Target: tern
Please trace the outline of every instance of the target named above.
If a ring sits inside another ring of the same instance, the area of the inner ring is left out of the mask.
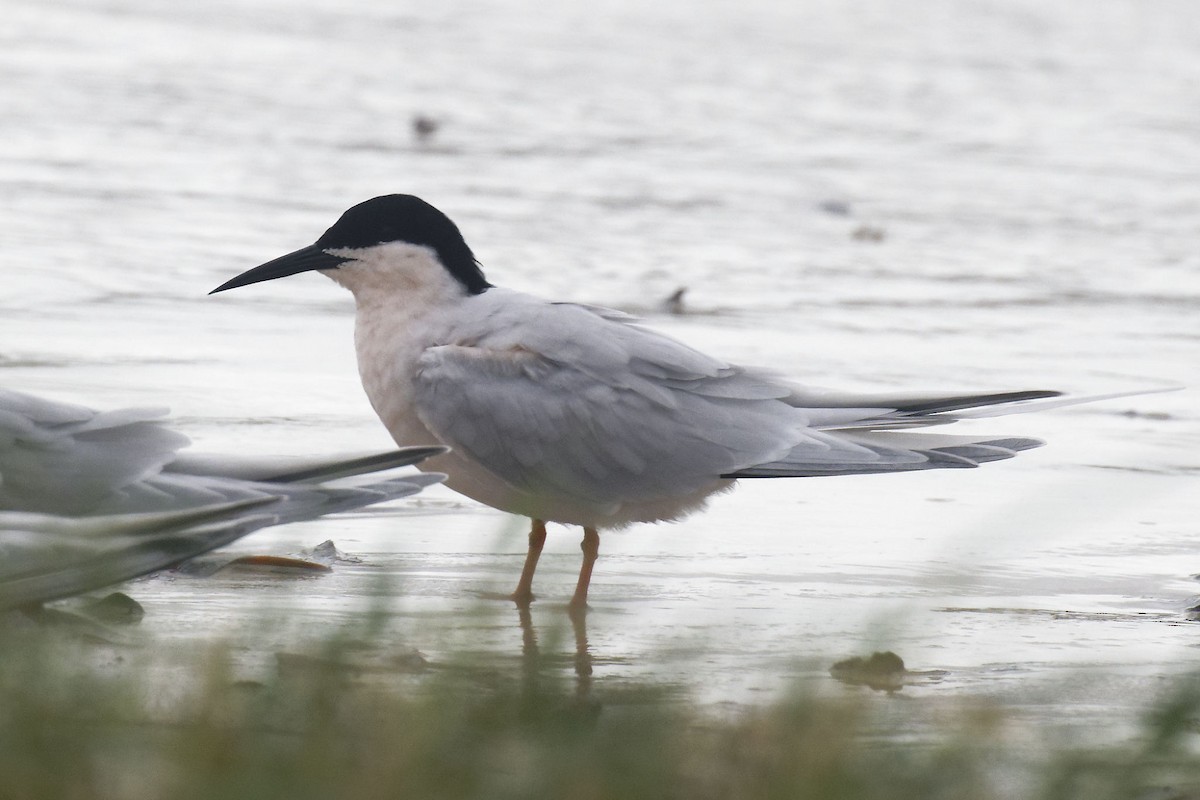
[[[414,464],[446,451],[444,446],[405,447],[391,452],[351,457],[310,458],[182,453],[188,438],[164,424],[165,409],[127,408],[105,412],[0,388],[0,608],[65,597],[158,570],[230,542],[258,528],[340,512],[411,495],[445,477],[439,473],[375,476],[379,472]]]
[[[73,517],[44,513],[0,511],[0,611],[31,606],[88,592],[158,571],[230,543],[247,534],[280,521],[268,508],[279,500],[266,496],[175,511]]]
[[[180,452],[191,440],[164,424],[165,408],[126,408],[105,412],[0,388],[0,511],[27,511],[78,517],[180,510],[206,505],[269,497],[279,500],[271,511],[281,523],[305,519],[411,495],[446,476],[436,473],[397,476],[347,485],[330,485],[334,481],[410,465],[445,452],[445,446],[415,446],[378,454],[316,458],[236,454],[195,454]]]
[[[583,559],[571,609],[584,609],[602,529],[677,519],[702,507],[710,496],[729,489],[740,478],[809,477],[973,467],[1043,444],[1032,438],[952,436],[909,430],[976,416],[988,416],[1078,400],[1050,401],[1062,393],[1040,390],[974,394],[855,394],[801,386],[761,371],[728,363],[647,328],[620,311],[548,300],[491,285],[457,226],[445,214],[415,196],[399,194],[373,198],[350,208],[314,243],[242,273],[210,293],[316,270],[352,292],[356,305],[355,343],[359,372],[370,402],[396,442],[442,444],[452,449],[418,466],[448,473],[447,486],[486,505],[532,519],[527,557],[512,600],[525,607],[533,600],[532,583],[549,521],[583,526]]]

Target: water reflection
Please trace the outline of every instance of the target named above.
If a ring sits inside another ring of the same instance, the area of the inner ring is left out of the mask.
[[[571,608],[568,615],[571,623],[574,643],[573,663],[575,680],[574,700],[578,706],[599,709],[599,704],[592,700],[593,674],[593,658],[588,639],[586,610]],[[522,634],[522,653],[521,662],[524,693],[527,697],[541,697],[543,670],[557,668],[557,658],[544,659],[539,644],[537,631],[534,626],[529,607],[519,607],[517,611],[519,624]]]

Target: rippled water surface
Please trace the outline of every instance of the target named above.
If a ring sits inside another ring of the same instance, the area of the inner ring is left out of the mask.
[[[349,296],[315,273],[211,298],[205,293],[237,272],[314,240],[346,206],[380,193],[423,195],[458,222],[495,284],[631,310],[662,330],[732,360],[767,365],[810,383],[869,389],[1060,388],[1088,393],[1200,381],[1200,6],[1190,2],[1002,3],[919,0],[909,3],[559,3],[553,7],[375,2],[0,2],[0,237],[0,381],[7,386],[95,406],[168,405],[199,448],[314,453],[389,446],[357,383]],[[748,482],[681,524],[638,527],[604,536],[586,632],[594,691],[639,680],[682,685],[708,702],[755,702],[796,681],[821,685],[833,660],[890,646],[914,669],[946,670],[943,679],[904,690],[919,695],[990,694],[1036,718],[1091,723],[1148,700],[1164,677],[1195,666],[1199,629],[1186,619],[1200,569],[1200,402],[1188,389],[974,424],[973,430],[1046,437],[1051,446],[981,470],[806,481]],[[524,554],[522,524],[439,488],[387,509],[256,533],[238,551],[289,553],[330,538],[363,561],[306,581],[158,577],[132,587],[148,609],[144,636],[236,635],[261,605],[287,615],[264,646],[286,650],[311,633],[381,602],[392,612],[388,637],[437,658],[463,648],[508,663],[537,635],[543,649],[573,651],[563,607],[578,567],[577,531],[553,527],[531,618],[478,595],[512,588]],[[420,113],[442,123],[428,142],[415,139],[410,122]],[[663,314],[658,301],[686,286],[686,315]]]

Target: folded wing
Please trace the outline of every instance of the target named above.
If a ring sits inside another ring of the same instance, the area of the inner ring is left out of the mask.
[[[71,516],[168,511],[249,499],[275,498],[273,513],[281,522],[303,519],[410,495],[445,477],[435,473],[386,478],[373,477],[348,485],[346,478],[366,476],[417,463],[446,449],[438,447],[414,447],[373,454],[300,459],[249,454],[213,455],[181,453],[190,440],[165,425],[163,409],[126,409],[104,412],[0,389],[0,510],[32,511]]]

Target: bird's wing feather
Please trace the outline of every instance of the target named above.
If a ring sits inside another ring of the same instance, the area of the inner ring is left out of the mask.
[[[285,483],[296,482],[323,482],[412,465],[445,452],[447,448],[436,446],[412,446],[381,453],[334,456],[321,458],[304,458],[254,455],[199,454],[181,453],[165,468],[167,472],[194,475],[216,476],[254,481]]]
[[[884,454],[909,453],[910,459],[888,457],[874,463],[863,460],[840,462],[830,460],[814,462],[804,448],[787,453],[786,457],[727,474],[728,478],[805,477],[970,467],[1015,456],[1017,452],[1043,445],[1041,440],[1020,437],[956,436],[902,430],[949,424],[963,419],[1020,412],[1045,403],[1063,404],[1058,391],[1030,390],[1005,392],[877,394],[836,391],[794,385],[785,402],[806,412],[815,427],[835,437]]]
[[[168,511],[196,506],[267,497],[279,498],[279,507],[272,509],[281,522],[306,519],[410,495],[445,477],[436,473],[347,485],[326,486],[327,482],[365,475],[415,463],[446,450],[441,447],[413,447],[367,456],[297,460],[265,456],[183,456],[177,452],[189,439],[164,426],[160,419],[167,411],[158,409],[125,409],[103,412],[0,389],[0,509],[74,515]]]
[[[165,427],[159,419],[166,413],[163,409],[124,409],[103,413],[71,404],[61,403],[7,390],[0,390],[0,507],[71,514],[84,513],[113,492],[161,469],[189,439]]]
[[[1012,457],[1018,452],[1043,445],[1041,440],[1023,437],[950,436],[923,432],[909,432],[905,429],[1049,409],[1154,392],[1173,391],[1180,388],[1172,385],[1089,395],[1064,396],[1061,392],[1040,390],[963,394],[866,395],[795,387],[787,402],[805,408],[819,429],[867,448],[905,449],[924,456],[925,461],[906,464],[814,464],[802,448],[782,458],[731,473],[727,477],[799,477],[971,466]]]
[[[327,514],[343,512],[415,494],[428,485],[445,479],[442,473],[428,473],[345,485],[335,484],[258,482],[218,476],[163,473],[129,485],[112,494],[93,511],[99,514],[124,513],[131,509],[142,511],[164,511],[183,507],[231,502],[247,499],[270,497],[278,499],[278,505],[271,509],[281,523],[311,519]]]
[[[507,299],[482,320],[487,324],[463,324],[446,336],[457,343],[428,347],[419,359],[415,383],[417,407],[423,423],[442,440],[522,491],[563,495],[603,507],[688,492],[711,484],[720,476],[793,455],[818,464],[910,463],[927,459],[922,454],[886,447],[869,447],[813,429],[804,411],[783,402],[793,390],[784,384],[709,357],[667,337],[575,306],[524,302]]]
[[[276,522],[274,515],[262,513],[261,507],[275,502],[271,497],[166,513],[118,515],[78,519],[31,513],[0,512],[0,610],[49,601],[100,588],[161,569],[229,543],[253,531]]]

